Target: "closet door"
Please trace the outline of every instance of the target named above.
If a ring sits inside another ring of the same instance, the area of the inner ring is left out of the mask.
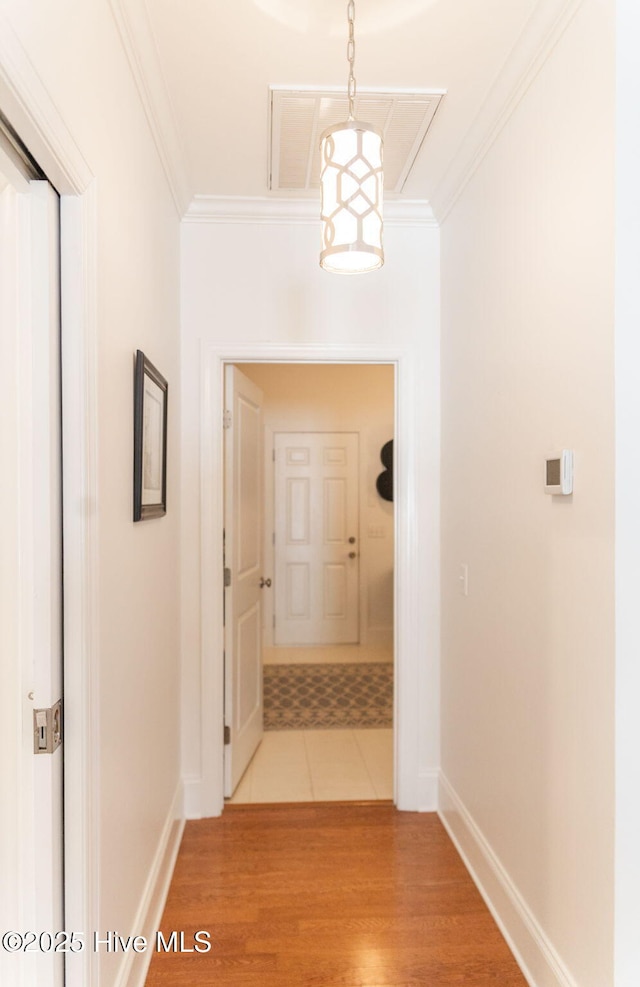
[[[63,987],[65,958],[48,936],[64,928],[63,889],[63,749],[61,745],[62,653],[62,549],[59,232],[59,199],[47,181],[33,181],[21,171],[14,157],[0,145],[0,455],[4,477],[0,489],[0,616],[3,686],[0,692],[0,765],[3,782],[3,809],[0,815],[0,926],[14,935],[0,954],[0,982]],[[31,942],[26,933],[43,933],[43,938]]]

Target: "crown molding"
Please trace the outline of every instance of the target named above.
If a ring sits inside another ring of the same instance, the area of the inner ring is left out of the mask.
[[[440,224],[444,221],[475,172],[538,75],[584,0],[539,0],[519,38],[499,73],[479,112],[464,138],[444,177],[431,197],[434,212]]]
[[[94,178],[93,173],[13,28],[8,17],[0,12],[0,98],[6,116],[59,193],[82,194],[87,190]]]
[[[212,223],[306,225],[319,223],[320,209],[319,199],[306,199],[196,195],[192,200],[184,217],[184,222],[197,223]],[[386,226],[425,227],[438,227],[437,222],[430,205],[426,200],[392,200],[384,203],[384,221]]]
[[[163,74],[154,34],[149,18],[145,0],[108,0],[156,147],[180,218],[184,216],[192,196],[181,139]]]

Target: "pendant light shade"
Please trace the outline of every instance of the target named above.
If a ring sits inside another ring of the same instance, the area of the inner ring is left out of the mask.
[[[347,0],[347,15],[349,32],[347,50],[349,69],[347,92],[349,107],[349,120],[329,128],[323,133],[320,144],[321,158],[321,202],[322,244],[319,263],[324,270],[339,273],[361,273],[378,269],[384,262],[382,239],[383,233],[382,205],[383,201],[383,135],[375,126],[355,120],[356,79],[354,73],[355,49],[354,23],[355,19],[355,0]]]
[[[326,270],[338,273],[359,273],[374,270],[383,264],[382,232],[383,228],[382,203],[383,198],[382,135],[373,125],[350,120],[327,129],[321,137],[321,198],[322,244],[320,264]]]

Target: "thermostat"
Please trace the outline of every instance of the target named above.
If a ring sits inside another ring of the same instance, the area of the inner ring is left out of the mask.
[[[547,456],[545,467],[545,492],[554,495],[570,495],[573,491],[573,450],[563,450]]]

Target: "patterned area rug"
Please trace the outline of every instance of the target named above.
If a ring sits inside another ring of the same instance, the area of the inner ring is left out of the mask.
[[[333,664],[277,664],[264,666],[264,730],[344,728],[379,728],[392,726],[393,696],[393,663]]]

